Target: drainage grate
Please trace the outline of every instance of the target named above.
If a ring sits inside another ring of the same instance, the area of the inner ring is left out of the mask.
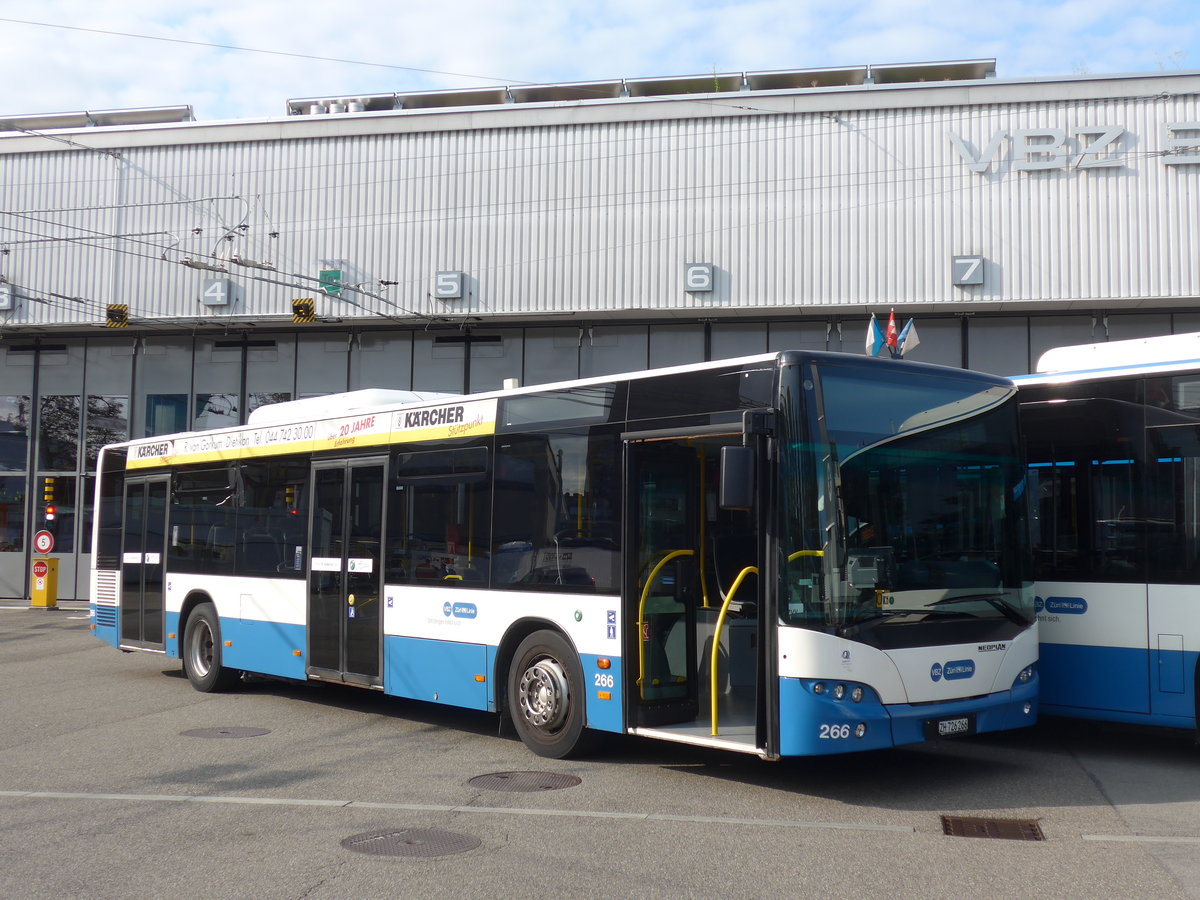
[[[582,781],[578,777],[567,775],[544,772],[501,772],[471,778],[468,782],[471,786],[494,791],[517,792],[535,792],[561,789],[579,785]]]
[[[260,736],[271,733],[268,729],[248,727],[217,727],[215,728],[207,728],[195,729],[182,732],[182,736],[202,738],[236,738]]]
[[[352,836],[341,841],[342,846],[352,851],[372,855],[406,857],[429,857],[442,856],[465,852],[480,846],[482,840],[472,836],[437,830],[419,829],[395,830],[370,832]]]
[[[1046,839],[1037,820],[1007,819],[949,816],[942,815],[943,834],[953,836],[1033,841],[1042,841]]]

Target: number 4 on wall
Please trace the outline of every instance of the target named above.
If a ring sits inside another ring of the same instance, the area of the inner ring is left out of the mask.
[[[952,267],[952,280],[955,285],[962,286],[981,285],[984,281],[984,258],[980,256],[954,256]]]

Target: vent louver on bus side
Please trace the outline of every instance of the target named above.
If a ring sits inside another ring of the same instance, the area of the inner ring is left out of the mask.
[[[119,604],[119,595],[118,590],[121,576],[119,571],[96,571],[95,603],[115,607]]]

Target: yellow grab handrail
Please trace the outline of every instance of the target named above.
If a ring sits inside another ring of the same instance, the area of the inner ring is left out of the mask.
[[[787,562],[791,562],[803,557],[824,557],[824,550],[799,550],[790,554],[787,558]]]
[[[644,690],[643,686],[645,662],[644,617],[644,612],[650,589],[657,575],[666,564],[676,558],[695,555],[695,551],[689,549],[669,551],[654,567],[648,576],[640,598],[637,625],[637,636],[639,651],[639,674],[637,682],[641,699],[644,699]]]
[[[717,693],[718,683],[719,642],[724,620],[733,597],[747,575],[752,574],[756,575],[760,572],[756,566],[746,566],[737,576],[723,602],[716,624],[714,632],[710,666],[711,686],[711,736],[718,736],[718,697]]]

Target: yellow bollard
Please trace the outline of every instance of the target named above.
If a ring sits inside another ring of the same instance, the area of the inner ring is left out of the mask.
[[[32,571],[31,608],[42,609],[57,609],[57,570],[58,558],[38,558],[33,561]]]

